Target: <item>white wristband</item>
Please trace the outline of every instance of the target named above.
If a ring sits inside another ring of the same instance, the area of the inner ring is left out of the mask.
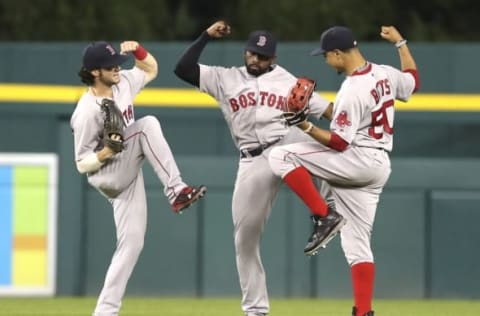
[[[304,130],[302,131],[308,134],[309,133],[313,130],[314,126],[311,122],[307,122],[309,123],[309,126]]]
[[[93,172],[98,170],[102,167],[104,163],[103,163],[98,160],[97,153],[93,152],[91,153],[81,160],[76,162],[77,169],[81,174]]]
[[[407,43],[407,40],[405,39],[403,39],[399,41],[394,44],[396,48],[399,48]]]

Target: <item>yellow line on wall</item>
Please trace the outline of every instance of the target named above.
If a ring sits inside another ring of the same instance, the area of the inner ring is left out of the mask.
[[[27,103],[47,103],[74,104],[79,98],[85,90],[84,86],[39,85],[30,84],[0,84],[0,103],[18,102]],[[217,107],[217,102],[210,96],[195,89],[163,88],[146,88],[136,98],[135,103],[137,106],[170,107],[186,107],[209,108]],[[420,93],[413,96],[408,103],[400,102],[396,102],[396,109],[402,111],[454,111],[471,112],[480,111],[480,94],[424,94]],[[335,97],[335,92],[323,91],[318,92],[328,99],[333,101]]]

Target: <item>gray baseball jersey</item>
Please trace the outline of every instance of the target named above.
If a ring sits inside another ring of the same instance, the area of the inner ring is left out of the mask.
[[[395,99],[407,101],[414,91],[416,79],[410,74],[388,66],[369,63],[365,68],[346,78],[337,94],[330,129],[351,145],[344,151],[339,152],[317,142],[306,142],[277,147],[271,151],[269,159],[273,172],[282,178],[291,171],[299,166],[303,166],[312,174],[326,181],[330,184],[337,211],[347,219],[347,223],[341,230],[342,248],[350,265],[362,262],[373,262],[373,256],[370,246],[370,236],[380,195],[389,177],[391,170],[388,152],[392,150],[393,141],[394,103]]]
[[[287,134],[289,130],[282,115],[288,92],[296,81],[296,77],[278,65],[274,65],[274,69],[258,77],[248,74],[245,67],[234,67],[228,68],[216,66],[200,65],[200,90],[213,96],[218,102],[231,132],[234,143],[240,150],[254,148],[262,144],[267,144],[280,139]],[[311,115],[320,118],[330,102],[314,94],[310,102]]]
[[[395,98],[406,102],[413,92],[415,82],[411,74],[406,73],[387,65],[369,64],[363,72],[346,78],[337,94],[332,121],[330,127],[332,132],[336,133],[346,141],[355,146],[381,148],[391,152],[393,143],[394,103]]]
[[[265,275],[260,255],[260,239],[272,208],[273,202],[281,184],[281,179],[273,174],[268,164],[268,152],[277,145],[312,140],[296,127],[288,127],[282,116],[287,94],[296,81],[296,77],[278,65],[274,65],[272,70],[258,77],[248,74],[245,67],[233,67],[229,68],[214,66],[200,65],[200,90],[209,94],[218,101],[236,146],[243,153],[239,163],[232,202],[232,211],[237,268],[242,292],[242,308],[245,313],[269,313],[269,303]],[[331,103],[315,93],[310,101],[311,114],[319,118]],[[257,155],[249,155],[247,151],[258,149],[260,145],[267,149],[257,151]]]
[[[71,118],[71,126],[74,133],[75,147],[75,157],[76,161],[82,160],[86,156],[94,151],[99,142],[103,129],[103,117],[100,106],[103,97],[98,97],[86,91],[80,99]],[[131,70],[124,70],[120,71],[121,81],[112,87],[113,93],[113,98],[117,106],[123,114],[126,127],[135,121],[134,115],[133,102],[135,97],[144,86],[145,73],[136,67]],[[97,107],[92,105],[97,103]]]

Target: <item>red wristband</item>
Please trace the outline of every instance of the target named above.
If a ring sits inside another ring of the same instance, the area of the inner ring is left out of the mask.
[[[148,52],[143,46],[139,45],[135,51],[134,50],[133,54],[137,60],[143,60],[147,57],[148,53]]]
[[[348,147],[349,143],[347,142],[337,134],[333,132],[332,131],[330,140],[327,146],[331,148],[340,152],[342,152]]]

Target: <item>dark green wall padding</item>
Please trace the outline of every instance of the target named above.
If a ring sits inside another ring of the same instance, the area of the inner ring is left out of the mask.
[[[412,120],[413,113],[398,113],[392,176],[382,196],[377,215],[373,237],[373,245],[377,261],[376,296],[392,298],[456,297],[473,298],[480,295],[476,280],[480,279],[479,254],[474,250],[478,242],[480,183],[480,161],[473,138],[455,138],[457,143],[442,136],[451,132],[440,126],[444,120],[441,114],[429,113],[426,122],[420,119],[421,115]],[[234,256],[230,207],[238,156],[231,142],[229,133],[217,110],[203,110],[138,108],[137,117],[151,111],[161,120],[164,133],[169,141],[185,180],[193,184],[205,183],[209,188],[206,198],[180,216],[171,212],[161,187],[149,165],[144,165],[149,208],[148,231],[144,250],[130,283],[128,295],[239,296]],[[73,141],[67,115],[54,112],[39,114],[35,104],[29,112],[2,112],[0,131],[3,152],[56,152],[59,156],[59,178],[57,295],[96,295],[101,287],[104,275],[114,248],[114,227],[110,206],[76,171],[73,159]],[[302,250],[310,229],[307,209],[284,187],[279,195],[265,233],[262,249],[271,295],[278,296],[350,297],[349,271],[337,239],[315,258],[305,258]],[[449,126],[461,132],[463,124],[470,124],[459,115],[449,115]],[[438,133],[433,132],[437,123]]]

